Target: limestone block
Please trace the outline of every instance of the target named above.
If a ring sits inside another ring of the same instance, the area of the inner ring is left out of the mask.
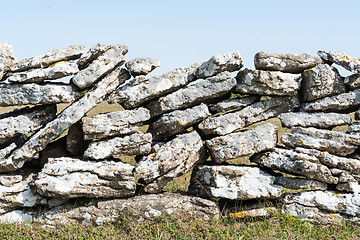
[[[224,100],[210,106],[209,108],[211,112],[215,113],[219,113],[226,112],[234,110],[239,110],[243,108],[256,102],[260,101],[260,96],[253,95],[251,96],[244,97],[242,98],[236,98]]]
[[[329,62],[337,64],[352,72],[356,73],[360,73],[360,61],[358,58],[350,56],[344,53],[336,52],[322,51],[318,51],[318,55],[324,60]]]
[[[360,88],[360,74],[355,74],[345,77],[344,82],[348,88],[353,89],[353,90],[356,89]]]
[[[348,126],[348,133],[353,134],[359,134],[360,132],[360,122],[355,122],[351,124]]]
[[[90,63],[96,59],[101,55],[107,51],[111,46],[109,46],[103,43],[97,43],[97,44],[89,49],[89,51],[81,55],[81,56],[77,62],[78,68],[81,70],[87,67],[89,63]]]
[[[285,188],[292,189],[302,189],[321,190],[325,190],[327,189],[327,185],[326,183],[314,180],[301,178],[297,178],[285,177],[280,176],[275,178],[275,184],[279,185]]]
[[[358,183],[359,182],[347,182],[345,183],[341,183],[336,186],[336,190],[344,192],[355,193],[359,193],[360,191],[360,187]]]
[[[238,212],[230,213],[227,215],[231,218],[250,218],[263,217],[267,217],[276,212],[278,210],[274,207],[263,207],[265,208],[260,208],[256,209],[246,210]]]
[[[155,58],[145,57],[139,57],[126,62],[125,66],[129,71],[131,75],[135,77],[141,75],[145,75],[149,73],[158,67],[162,66],[161,65],[159,61]]]
[[[8,71],[15,61],[16,60],[13,54],[13,50],[11,45],[8,43],[0,43],[0,82],[5,72]]]
[[[351,118],[347,114],[331,113],[316,113],[296,112],[291,112],[287,113],[283,113],[278,116],[283,126],[288,127],[292,127],[296,126],[307,127],[328,128],[337,126],[342,125],[350,124],[352,122]]]

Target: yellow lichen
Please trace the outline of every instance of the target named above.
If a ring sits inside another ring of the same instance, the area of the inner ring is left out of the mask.
[[[148,156],[151,157],[151,158],[156,156],[156,153],[152,154]]]
[[[53,64],[48,68],[51,68],[55,66],[55,65],[63,61],[58,61],[60,62],[57,62]]]
[[[335,217],[336,215],[332,213],[328,214],[332,217]]]
[[[342,195],[339,193],[334,193],[333,195],[338,196]]]
[[[245,211],[240,211],[242,212],[233,213],[229,213],[229,217],[232,218],[241,218],[249,216],[249,213]]]

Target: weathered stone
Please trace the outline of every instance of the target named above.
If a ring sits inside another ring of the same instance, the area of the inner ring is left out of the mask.
[[[326,190],[327,188],[327,184],[323,182],[320,182],[315,180],[300,178],[283,177],[279,176],[278,178],[277,176],[274,183],[281,186],[285,188],[292,189],[302,189],[321,190]]]
[[[0,222],[3,223],[7,224],[12,223],[28,223],[32,221],[33,219],[32,213],[27,213],[23,210],[13,210],[13,211],[0,215]]]
[[[66,150],[73,156],[82,156],[87,147],[88,143],[84,138],[83,130],[82,129],[82,125],[81,121],[79,121],[69,127],[68,132],[68,134],[66,138]]]
[[[348,130],[347,132],[351,134],[360,134],[360,122],[355,122],[353,123],[348,126]]]
[[[344,53],[337,52],[319,51],[318,50],[318,55],[324,60],[329,62],[337,64],[352,72],[356,73],[360,73],[360,61],[359,59],[348,55]]]
[[[300,126],[305,127],[330,128],[336,126],[349,124],[352,122],[351,117],[345,114],[333,113],[316,113],[296,112],[291,112],[287,113],[283,113],[278,116],[283,126],[288,127]]]
[[[265,207],[263,208],[255,209],[240,211],[241,212],[230,213],[227,215],[231,218],[245,218],[264,217],[269,216],[273,213],[277,212],[278,210],[274,207]]]
[[[71,85],[59,84],[53,84],[39,85],[32,83],[28,84],[0,84],[0,107],[19,105],[38,105],[64,103],[68,103],[73,102],[78,94]]]
[[[109,46],[103,43],[99,43],[92,47],[91,47],[87,53],[82,54],[80,58],[77,62],[78,68],[81,70],[87,67],[87,65],[96,59],[112,46]]]
[[[17,138],[24,134],[30,133],[34,132],[39,129],[48,122],[52,121],[56,116],[56,112],[57,110],[56,105],[46,105],[30,108],[25,108],[18,110],[5,114],[0,114],[0,145],[5,143],[14,138]]]
[[[322,60],[318,57],[314,57],[309,55],[305,53],[300,55],[292,54],[281,54],[275,53],[273,54],[261,52],[258,52],[255,56],[254,60],[255,68],[260,70],[264,70],[279,71],[290,73],[302,73],[306,69],[312,68],[322,63]]]
[[[206,104],[200,104],[200,105],[190,108],[183,110],[177,110],[163,115],[157,120],[149,125],[148,132],[152,133],[152,134],[155,139],[159,139],[171,136],[181,132],[191,126],[201,121],[207,117],[211,115]]]
[[[293,127],[291,129],[292,133],[287,133],[282,136],[281,141],[288,146],[293,147],[302,147],[320,150],[321,151],[326,151],[333,154],[341,156],[345,156],[350,154],[354,152],[360,144],[360,136],[352,135],[339,132],[321,129],[311,128]]]
[[[186,68],[179,68],[169,72],[159,75],[151,76],[153,75],[139,76],[134,78],[130,80],[119,86],[114,93],[109,96],[108,103],[119,103],[124,107],[128,109],[137,107],[149,101],[158,97],[174,91],[186,85],[195,79],[193,73],[198,64],[195,64],[191,66]]]
[[[117,44],[110,47],[101,55],[84,69],[78,72],[71,80],[72,84],[73,83],[81,89],[84,89],[89,87],[98,80],[100,79],[117,67],[121,65],[126,61],[124,56],[128,50],[126,45],[122,44]]]
[[[191,83],[185,87],[167,95],[148,103],[146,107],[150,110],[151,116],[156,116],[170,111],[189,107],[205,101],[211,101],[215,98],[218,98],[223,96],[230,92],[230,90],[236,85],[236,81],[229,72],[223,72],[215,76],[205,79],[200,79]]]
[[[139,109],[120,111],[112,112],[103,114],[99,114],[95,116],[91,117],[84,117],[82,120],[83,125],[84,139],[87,140],[99,139],[108,137],[112,136],[128,134],[134,133],[138,130],[138,126],[142,125],[144,121],[150,120],[150,112],[145,108],[137,108]]]
[[[243,62],[241,58],[240,54],[237,50],[236,52],[232,52],[227,54],[217,55],[215,55],[207,61],[198,67],[196,69],[194,73],[197,78],[206,78],[219,74],[219,73],[227,71],[232,72],[241,69],[243,65]]]
[[[0,160],[4,159],[10,155],[15,149],[25,143],[28,138],[25,134],[24,134],[19,137],[11,138],[7,144],[1,144],[0,147]]]
[[[90,158],[98,160],[102,159],[119,154],[132,155],[144,155],[149,154],[151,150],[152,136],[150,133],[145,134],[143,133],[135,133],[128,136],[121,137],[117,137],[105,140],[92,142],[86,150],[84,154],[84,158]]]
[[[192,131],[192,132],[180,135],[179,135],[174,139],[165,143],[159,143],[153,146],[152,154],[141,158],[135,168],[137,175],[145,181],[146,185],[144,189],[145,192],[154,193],[160,192],[165,187],[167,183],[175,178],[183,175],[193,169],[193,167],[200,163],[206,161],[207,155],[204,144],[199,135],[196,131]]]
[[[220,102],[210,106],[209,108],[211,112],[218,113],[226,112],[234,110],[239,110],[247,106],[256,102],[260,101],[260,96],[253,95],[251,96],[246,96],[248,97],[229,99],[221,101]]]
[[[301,74],[297,74],[285,73],[276,71],[276,72],[269,71],[255,70],[246,68],[238,73],[236,78],[237,80],[237,84],[235,90],[236,92],[248,94],[270,95],[287,96],[291,96],[295,94],[300,87]]]
[[[345,77],[344,82],[348,88],[353,89],[355,89],[360,88],[360,74],[355,74]]]
[[[309,179],[314,179],[325,183],[334,184],[338,184],[338,178],[333,176],[330,170],[326,166],[322,165],[318,159],[314,156],[309,155],[292,150],[282,149],[278,148],[273,149],[275,150],[257,154],[250,160],[260,165],[269,168],[287,172],[292,173],[298,174],[304,176]]]
[[[64,61],[73,60],[78,58],[83,54],[87,52],[87,50],[86,46],[80,45],[72,45],[70,46],[65,48],[52,50],[43,55],[23,60],[14,64],[10,69],[13,72],[17,72],[24,71],[28,70],[32,68],[43,68],[48,67],[53,64],[57,62]]]
[[[273,199],[279,197],[282,192],[282,187],[274,184],[275,177],[263,171],[256,167],[234,166],[199,166],[197,170],[193,174],[189,187],[189,191],[192,195],[205,197],[208,198],[222,198],[238,200],[263,199]]]
[[[322,98],[324,99],[319,99],[313,102],[303,104],[302,106],[302,110],[310,112],[321,111],[332,111],[336,112],[343,111],[347,111],[360,107],[360,89],[358,89],[353,91],[333,96]]]
[[[8,43],[1,43],[0,46],[0,82],[2,78],[4,73],[9,70],[9,69],[15,61],[15,56],[14,58],[12,46]]]
[[[45,80],[50,80],[57,79],[71,75],[72,75],[76,74],[79,70],[76,63],[66,62],[67,61],[63,61],[55,63],[47,68],[41,68],[31,69],[27,71],[16,73],[6,79],[10,82],[25,83],[39,83],[44,81]]]
[[[135,180],[132,171],[134,167],[129,164],[105,160],[100,162],[86,161],[78,159],[62,157],[63,158],[50,158],[48,163],[43,167],[41,171],[37,176],[33,184],[34,190],[40,195],[49,197],[68,198],[86,197],[89,198],[103,198],[126,197],[133,195],[136,187]]]
[[[345,182],[347,183],[342,183],[337,185],[336,188],[337,190],[345,192],[358,193],[360,192],[360,187],[358,183],[356,182]]]
[[[40,151],[44,149],[52,141],[58,137],[73,124],[77,122],[89,111],[102,101],[103,101],[107,94],[115,90],[117,86],[129,78],[128,72],[122,69],[117,69],[108,75],[99,82],[80,99],[68,107],[59,114],[56,119],[50,122],[44,127],[33,135],[30,138],[22,147],[15,151],[7,158],[0,162],[0,172],[6,172],[15,170],[22,167],[25,162],[31,159]]]
[[[281,113],[288,112],[299,106],[298,98],[295,96],[291,98],[289,97],[276,97],[266,100],[252,104],[239,111],[233,112],[218,116],[208,118],[201,122],[198,127],[199,127],[201,133],[205,135],[224,135],[240,129],[251,124],[268,119],[272,117],[276,117]]]
[[[304,101],[313,101],[327,96],[331,96],[342,93],[346,92],[346,88],[343,79],[337,70],[337,69],[332,67],[327,64],[321,64],[313,68],[305,70],[302,75],[301,87],[302,89],[302,96]]]
[[[209,150],[213,160],[217,163],[221,163],[231,159],[254,154],[263,151],[272,149],[276,146],[277,140],[277,127],[274,125],[269,123],[244,132],[239,132],[230,134],[223,136],[217,137],[210,140],[206,140],[206,145]]]
[[[141,75],[145,75],[151,72],[152,71],[156,68],[161,66],[160,62],[155,58],[145,57],[140,57],[131,60],[126,63],[125,66],[129,71],[131,75],[135,77]]]

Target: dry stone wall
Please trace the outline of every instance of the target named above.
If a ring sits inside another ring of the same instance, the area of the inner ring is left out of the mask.
[[[360,60],[342,53],[319,51],[317,57],[307,55],[256,53],[254,61],[256,70],[245,68],[239,52],[216,55],[205,61],[157,75],[150,72],[161,65],[157,59],[142,57],[126,61],[127,46],[123,44],[108,45],[100,43],[89,49],[81,44],[53,50],[39,56],[19,61],[14,57],[11,44],[0,44],[0,110],[13,106],[17,109],[0,114],[0,222],[38,221],[49,227],[59,223],[101,223],[112,221],[123,215],[141,220],[162,215],[173,217],[187,215],[209,219],[226,215],[230,217],[263,216],[275,211],[319,223],[330,223],[342,221],[358,222],[360,215],[360,138],[359,115],[360,98]],[[163,190],[173,179],[192,173],[187,192],[168,193]],[[125,110],[87,116],[88,112],[103,101],[113,104],[120,104]],[[337,64],[354,73],[344,79],[336,68]],[[253,200],[273,202],[273,207],[254,204]],[[70,83],[60,83],[53,80],[71,76]],[[59,113],[56,106],[62,102],[69,106]],[[241,208],[230,208],[234,201],[242,201]],[[131,163],[122,160],[124,155],[132,159]]]

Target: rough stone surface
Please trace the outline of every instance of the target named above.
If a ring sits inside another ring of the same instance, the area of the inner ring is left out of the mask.
[[[305,53],[300,55],[292,54],[281,54],[275,53],[273,54],[261,52],[258,52],[255,56],[254,60],[255,68],[260,70],[264,70],[279,71],[290,73],[301,73],[307,69],[312,68],[322,63],[321,59],[318,57],[314,57],[309,55]]]
[[[82,54],[80,58],[77,62],[78,68],[81,70],[87,67],[88,65],[89,64],[96,59],[105,52],[111,47],[103,43],[99,43],[92,47],[91,47],[87,53]]]
[[[13,54],[13,50],[11,45],[8,43],[1,43],[0,46],[0,82],[5,72],[9,70],[10,66],[11,67],[15,60],[15,58]]]
[[[327,189],[327,185],[326,183],[314,180],[306,179],[302,178],[298,178],[284,177],[278,176],[280,177],[276,177],[275,182],[275,184],[279,185],[285,188],[292,189],[302,189],[321,190],[325,190]]]
[[[358,183],[356,182],[347,182],[345,183],[341,183],[336,186],[336,190],[344,192],[357,193],[359,193],[360,191],[360,187]]]
[[[246,68],[238,73],[236,78],[237,80],[236,91],[240,93],[251,94],[270,95],[287,96],[287,95],[291,96],[295,94],[298,90],[300,86],[301,75],[297,74],[285,73],[276,71],[276,72],[269,71],[255,70]]]
[[[78,94],[71,85],[57,84],[53,84],[39,85],[32,83],[29,84],[0,84],[0,107],[19,105],[36,105],[64,103],[69,103],[73,102]]]
[[[159,98],[147,104],[146,107],[150,110],[151,116],[156,116],[170,111],[189,107],[205,101],[211,101],[215,98],[218,98],[223,96],[230,92],[230,90],[236,85],[236,81],[229,72],[223,72],[215,76],[205,79],[200,79],[191,83],[185,87],[165,96]]]
[[[302,79],[301,83],[302,93],[303,100],[308,102],[316,100],[322,98],[346,92],[346,89],[343,78],[340,75],[336,68],[331,67],[327,64],[321,64],[313,68],[305,70],[302,75]]]
[[[87,147],[88,143],[88,141],[84,140],[84,136],[82,128],[82,124],[81,121],[79,121],[69,127],[68,132],[68,134],[66,138],[66,150],[73,156],[82,156]]]
[[[360,61],[359,59],[348,55],[344,53],[336,52],[322,51],[318,51],[318,55],[323,59],[326,61],[337,64],[352,72],[356,73],[360,73]]]
[[[348,126],[348,133],[353,134],[359,134],[360,132],[360,122],[355,122],[351,124]]]
[[[344,82],[348,88],[352,89],[356,89],[360,88],[360,74],[355,74],[345,77]]]
[[[334,131],[312,128],[293,127],[291,129],[292,133],[287,133],[282,136],[281,141],[288,146],[293,147],[302,147],[320,150],[321,151],[326,151],[333,154],[341,156],[345,156],[350,154],[354,152],[360,144],[360,136],[352,135]]]
[[[124,44],[118,44],[110,47],[105,52],[92,62],[84,69],[79,72],[71,79],[72,83],[73,83],[81,89],[84,89],[89,87],[98,80],[117,67],[123,64],[125,61],[124,55],[127,53],[128,49]]]
[[[292,112],[287,113],[283,113],[278,116],[283,126],[288,127],[298,126],[307,127],[328,128],[336,126],[349,124],[352,122],[351,117],[345,114],[333,113],[320,113]]]
[[[274,207],[266,207],[264,208],[254,209],[241,211],[239,212],[230,213],[227,215],[231,218],[249,218],[262,217],[266,217],[271,215],[271,214],[276,212],[278,210]]]
[[[231,159],[254,154],[263,151],[272,149],[276,146],[277,140],[277,127],[274,125],[269,123],[244,132],[233,133],[227,135],[214,138],[206,141],[206,145],[209,150],[213,160],[217,163],[221,163]]]
[[[254,96],[249,96],[241,98],[237,98],[224,100],[219,102],[219,103],[214,104],[209,107],[210,111],[214,113],[219,113],[226,112],[234,110],[239,110],[247,106],[256,102],[260,101],[260,96],[252,95]]]
[[[199,129],[202,134],[207,135],[224,135],[240,129],[251,124],[268,119],[272,117],[276,117],[281,113],[288,112],[299,106],[298,98],[294,96],[293,98],[287,97],[276,97],[266,100],[252,104],[239,111],[233,112],[218,116],[208,118],[203,121],[199,124]]]
[[[15,149],[25,143],[28,138],[25,134],[24,134],[19,137],[16,137],[9,140],[8,143],[0,145],[0,159],[4,159],[10,155]]]
[[[194,73],[197,78],[205,78],[213,76],[225,71],[229,71],[230,72],[238,70],[243,66],[243,62],[241,58],[240,53],[236,51],[231,53],[219,55],[215,55],[207,61],[205,62],[196,69]]]
[[[84,158],[90,158],[98,160],[107,158],[118,154],[133,155],[145,155],[149,154],[151,150],[152,136],[150,133],[145,134],[143,133],[135,133],[128,136],[121,137],[117,137],[101,141],[96,141],[92,142],[86,150],[84,154]]]
[[[27,71],[15,73],[6,79],[10,82],[25,83],[39,83],[44,81],[45,80],[59,79],[60,78],[76,74],[79,70],[76,63],[68,62],[64,61],[60,61],[60,62],[55,63],[50,66],[47,68],[41,68],[31,69]]]
[[[30,137],[30,138],[22,147],[15,151],[7,158],[0,162],[0,172],[6,172],[15,170],[22,167],[25,162],[31,159],[40,151],[44,149],[48,144],[59,136],[72,125],[79,121],[84,115],[102,101],[103,101],[107,94],[115,90],[117,86],[129,78],[129,74],[124,70],[119,68],[106,76],[91,89],[79,100],[68,107],[59,114],[56,119],[50,122],[43,128]]]
[[[109,96],[108,102],[112,104],[113,103],[120,103],[123,107],[128,109],[137,107],[153,99],[166,94],[174,91],[186,85],[195,79],[193,73],[198,64],[195,64],[191,66],[186,68],[179,68],[169,72],[159,75],[151,76],[153,75],[139,76],[126,82],[118,87],[114,93]]]
[[[28,70],[32,68],[43,68],[48,67],[53,64],[57,62],[77,59],[78,58],[83,54],[87,52],[87,50],[86,46],[80,45],[72,45],[70,46],[65,48],[52,50],[43,55],[23,60],[14,64],[10,69],[13,72],[17,72],[24,71]]]
[[[152,71],[156,68],[161,66],[160,62],[155,58],[145,57],[139,57],[126,62],[125,66],[129,71],[131,75],[135,77],[141,75],[145,75],[151,72]]]
[[[86,117],[82,118],[84,137],[85,140],[89,140],[98,139],[119,135],[130,134],[135,132],[138,130],[138,126],[142,125],[144,121],[150,120],[150,112],[145,108],[137,108],[139,109],[120,111],[112,112],[103,114],[99,114],[95,116],[91,117]]]
[[[274,184],[275,177],[268,174],[256,167],[234,166],[199,166],[197,170],[193,174],[189,188],[189,192],[194,195],[209,198],[222,198],[238,200],[263,199],[271,199],[279,197],[282,192],[282,187]]]
[[[155,139],[159,139],[171,136],[181,132],[191,126],[201,121],[207,117],[211,115],[206,104],[200,104],[200,105],[190,108],[183,110],[177,110],[163,115],[157,120],[149,125],[148,132],[152,133]]]
[[[164,143],[159,143],[153,146],[153,154],[141,158],[135,168],[137,175],[145,181],[146,185],[144,189],[145,192],[154,193],[158,193],[165,187],[167,183],[175,178],[183,175],[193,169],[198,164],[205,161],[207,157],[205,147],[201,138],[196,131],[192,131],[192,132],[180,135],[168,142]]]
[[[103,198],[126,197],[133,195],[136,187],[135,180],[132,171],[134,167],[128,164],[106,160],[99,162],[86,161],[78,159],[62,157],[63,158],[50,158],[48,163],[42,168],[41,172],[37,175],[33,185],[35,191],[42,196],[62,198],[74,198],[78,197],[97,198]]]

